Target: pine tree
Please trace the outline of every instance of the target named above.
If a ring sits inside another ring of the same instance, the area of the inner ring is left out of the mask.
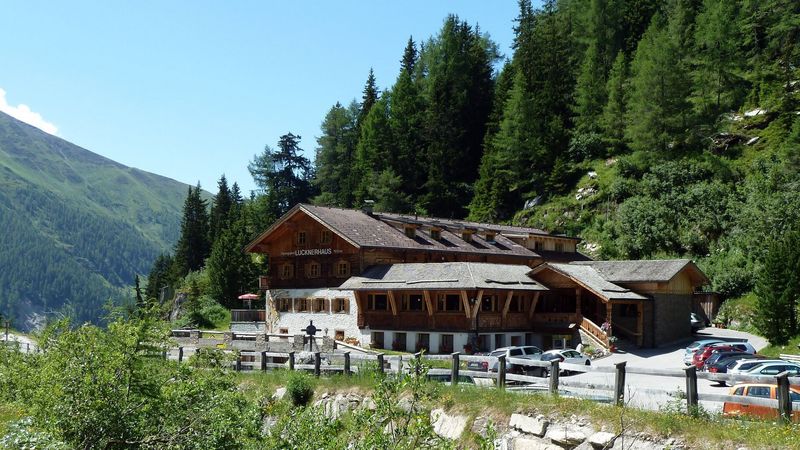
[[[693,73],[695,94],[699,101],[699,108],[707,119],[713,121],[720,113],[738,105],[741,100],[736,94],[735,90],[740,81],[737,71],[740,41],[737,25],[737,5],[733,2],[722,2],[711,0],[704,0],[702,12],[698,15],[695,34],[696,58],[696,68]]]
[[[780,239],[771,243],[762,262],[762,267],[757,279],[755,290],[757,296],[756,323],[760,331],[769,341],[773,345],[785,345],[788,341],[797,331],[797,292],[792,292],[793,285],[797,283],[790,281],[796,276],[792,270],[798,267],[787,267],[787,262],[791,263],[797,260],[797,250],[787,246],[787,239]]]
[[[210,252],[209,231],[209,221],[206,202],[201,196],[199,183],[195,188],[190,188],[184,206],[180,237],[176,245],[174,261],[176,277],[183,277],[191,271],[196,271],[201,269]]]
[[[356,151],[356,159],[354,173],[357,182],[355,186],[355,201],[357,205],[369,198],[370,186],[374,184],[379,174],[397,164],[395,146],[395,142],[389,122],[388,111],[388,95],[384,95],[372,108],[362,124]]]
[[[228,225],[228,216],[232,202],[231,192],[227,184],[227,179],[223,173],[218,182],[218,192],[212,202],[209,223],[209,239],[212,244],[217,240],[221,233]]]
[[[161,254],[155,260],[151,268],[147,278],[147,285],[145,291],[145,298],[149,300],[160,300],[161,289],[165,287],[170,287],[176,282],[172,272],[174,264],[173,259],[169,254]]]
[[[217,301],[229,308],[234,306],[239,295],[252,288],[256,277],[250,255],[241,250],[247,243],[246,220],[241,218],[223,231],[219,239],[215,242],[210,255],[207,266],[209,281],[208,294]]]
[[[315,174],[314,185],[321,193],[313,200],[317,204],[345,207],[354,206],[354,178],[353,170],[355,163],[355,148],[357,140],[356,129],[356,115],[352,108],[345,108],[338,102],[328,112],[321,126],[321,135],[317,139],[317,146],[315,161]]]
[[[311,181],[313,174],[310,161],[302,155],[302,151],[299,147],[300,136],[289,133],[280,137],[278,144],[278,150],[273,151],[270,147],[266,145],[264,152],[253,159],[247,167],[262,195],[255,200],[261,223],[271,224],[296,204],[306,202],[315,194]]]
[[[691,86],[682,58],[682,50],[677,47],[678,40],[671,36],[667,25],[660,16],[655,16],[652,23],[640,41],[631,68],[632,73],[630,98],[627,104],[628,120],[626,135],[634,150],[660,152],[664,152],[681,142],[686,133],[689,123],[688,117],[690,109],[688,99]]]
[[[606,139],[612,148],[619,152],[623,150],[625,146],[624,137],[624,132],[626,124],[626,95],[628,88],[628,78],[627,63],[623,52],[619,52],[610,71],[606,89],[608,93],[608,98],[600,120],[603,132]]]
[[[362,95],[362,99],[357,120],[357,129],[360,129],[361,126],[372,108],[378,100],[378,90],[374,73],[371,67],[369,73]]]

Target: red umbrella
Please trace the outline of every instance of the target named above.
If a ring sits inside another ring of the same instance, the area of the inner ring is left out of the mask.
[[[238,299],[245,300],[256,300],[260,299],[260,296],[257,294],[251,294],[247,293],[249,294],[244,294],[239,296]]]

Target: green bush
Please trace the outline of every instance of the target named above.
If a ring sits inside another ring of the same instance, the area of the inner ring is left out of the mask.
[[[286,388],[286,393],[289,397],[292,403],[296,406],[304,406],[308,404],[314,393],[311,377],[305,373],[299,372],[295,372],[289,376]]]

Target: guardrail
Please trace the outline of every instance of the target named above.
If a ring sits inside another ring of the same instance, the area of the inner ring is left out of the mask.
[[[521,383],[526,388],[540,389],[555,395],[567,388],[601,391],[610,394],[610,401],[619,406],[625,406],[626,374],[633,374],[679,378],[685,379],[686,387],[684,394],[688,410],[696,408],[700,401],[731,402],[748,405],[764,406],[777,409],[782,422],[790,421],[792,410],[800,411],[800,402],[791,403],[789,384],[800,384],[800,377],[790,378],[788,371],[775,376],[726,374],[716,374],[700,372],[693,366],[683,369],[655,369],[639,367],[628,367],[626,361],[603,367],[564,363],[557,361],[538,361],[528,359],[470,355],[463,355],[457,352],[449,355],[424,355],[420,353],[404,355],[367,354],[347,351],[343,352],[312,352],[311,363],[298,363],[296,352],[239,351],[231,368],[237,370],[265,371],[277,368],[312,371],[316,377],[326,373],[341,373],[347,376],[360,370],[352,364],[354,360],[375,363],[375,369],[384,373],[402,373],[409,369],[404,363],[414,359],[424,360],[437,366],[445,365],[450,368],[433,367],[429,369],[428,375],[449,377],[451,384],[456,385],[464,375],[477,380],[483,379],[502,389],[509,388],[509,382]],[[697,387],[698,379],[719,381],[768,383],[778,385],[778,399],[773,399],[715,394],[700,394]],[[610,385],[601,385],[560,377],[563,372],[588,372],[614,374],[614,382]],[[485,362],[489,370],[468,370],[464,364],[471,362]],[[547,373],[546,377],[528,375],[535,368],[542,369]],[[184,350],[182,346],[178,350],[178,361],[185,360]],[[511,364],[517,369],[524,368],[521,373],[512,373],[507,370]],[[282,361],[275,362],[276,357]]]

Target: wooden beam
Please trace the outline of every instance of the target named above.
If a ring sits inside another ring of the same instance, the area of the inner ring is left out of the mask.
[[[461,290],[460,293],[465,313],[467,318],[471,318],[471,308],[470,308],[468,296],[466,290]]]
[[[430,294],[430,291],[426,290],[423,291],[424,300],[426,305],[428,316],[432,316],[433,314],[433,306]]]
[[[577,287],[575,288],[576,302],[576,313],[579,317],[580,316],[582,315],[581,306],[581,292],[582,294],[581,288]]]
[[[528,314],[529,318],[533,318],[534,312],[538,303],[540,292],[536,291],[534,294],[533,300],[531,304],[531,307]]]
[[[397,310],[398,312],[396,301],[392,290],[388,290],[387,292],[390,306],[392,311],[392,316],[397,316]]]
[[[513,290],[508,292],[504,305],[502,312],[502,318],[505,319],[507,315],[510,308],[510,305],[513,294]]]
[[[476,318],[482,302],[483,293],[484,291],[483,290],[479,290],[477,296],[475,304],[471,313],[471,318]]]
[[[643,309],[644,303],[640,302],[637,307],[637,334],[638,332],[637,341],[637,345],[641,347],[643,344],[643,316],[644,311]]]

